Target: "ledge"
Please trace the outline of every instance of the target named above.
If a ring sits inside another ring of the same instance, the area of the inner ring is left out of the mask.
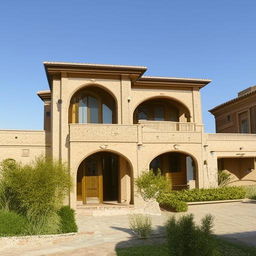
[[[242,202],[251,202],[256,203],[256,200],[250,199],[236,199],[232,200],[221,200],[211,201],[207,201],[191,202],[187,202],[187,205],[190,206],[196,205],[211,204],[227,203]]]

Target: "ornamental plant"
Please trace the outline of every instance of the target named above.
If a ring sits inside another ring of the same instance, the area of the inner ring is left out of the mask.
[[[232,181],[231,174],[224,170],[219,170],[218,173],[218,185],[221,187],[226,186]]]
[[[138,214],[134,214],[129,216],[129,221],[131,230],[137,235],[141,238],[148,238],[150,234],[152,231],[152,222],[150,217],[146,215]]]
[[[27,232],[30,234],[47,234],[58,233],[60,226],[60,218],[57,212],[62,206],[64,198],[67,194],[71,186],[71,180],[67,166],[57,161],[56,161],[42,157],[38,157],[32,164],[23,165],[12,160],[8,159],[2,162],[0,168],[0,207],[3,209],[8,209],[26,217],[28,221]]]
[[[166,225],[167,237],[167,241],[169,249],[169,255],[174,256],[213,256],[217,255],[217,249],[216,242],[212,234],[213,222],[213,217],[210,215],[206,215],[201,221],[201,225],[196,225],[192,214],[181,216],[177,221],[175,217],[171,217],[168,221]]]

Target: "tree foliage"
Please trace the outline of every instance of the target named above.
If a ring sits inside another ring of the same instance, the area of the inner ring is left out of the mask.
[[[170,181],[163,176],[162,177],[160,169],[156,174],[155,174],[152,169],[148,171],[144,171],[135,181],[135,184],[137,187],[139,193],[140,193],[144,200],[155,199],[157,198],[159,194],[164,192],[168,192],[171,190],[171,186]]]

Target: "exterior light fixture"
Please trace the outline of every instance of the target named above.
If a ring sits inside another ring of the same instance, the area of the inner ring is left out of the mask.
[[[107,149],[108,145],[104,144],[106,145],[101,145],[100,148],[103,149]]]
[[[180,145],[178,144],[174,144],[173,147],[176,151],[177,150],[180,148]]]

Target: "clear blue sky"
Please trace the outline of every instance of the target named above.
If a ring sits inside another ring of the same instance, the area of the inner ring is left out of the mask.
[[[1,89],[0,112],[0,129],[43,129],[43,104],[36,95],[36,91],[49,89],[42,63],[44,61],[55,61],[133,65],[141,65],[149,67],[146,75],[203,78],[212,79],[212,83],[201,90],[203,110],[203,117],[207,132],[215,132],[214,119],[207,110],[236,96],[237,92],[256,83],[256,0],[250,0],[185,0],[125,0],[29,0],[19,1],[10,0],[0,2],[0,83]]]

